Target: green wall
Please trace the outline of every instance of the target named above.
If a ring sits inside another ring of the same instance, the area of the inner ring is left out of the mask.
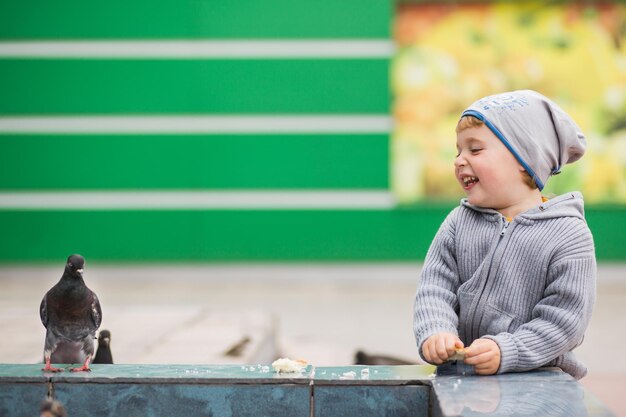
[[[240,189],[386,189],[388,182],[388,136],[383,134],[220,134],[118,135],[0,134],[0,189],[16,191],[23,190],[76,190],[139,189],[148,190],[171,189],[217,190]]]
[[[411,261],[424,259],[431,240],[451,205],[429,205],[414,209],[376,210],[103,210],[88,211],[42,210],[3,211],[0,216],[0,229],[4,232],[0,243],[0,262],[56,261],[78,251],[89,259],[103,261],[239,261],[243,260],[260,261],[282,260],[287,261]],[[626,217],[621,209],[597,208],[587,213],[588,221],[594,235],[599,260],[624,260],[622,238],[626,225]]]
[[[296,2],[289,0],[242,0],[235,2],[215,0],[137,0],[130,2],[123,0],[110,0],[106,2],[90,2],[82,0],[64,0],[60,2],[40,2],[36,4],[17,0],[3,0],[0,4],[0,38],[5,39],[230,39],[292,39],[387,38],[390,33],[391,2],[387,0],[357,0]]]
[[[0,113],[7,115],[30,114],[44,115],[121,114],[301,114],[387,113],[389,107],[388,76],[388,61],[384,59],[274,59],[265,61],[257,59],[168,60],[144,59],[26,59],[3,59],[0,68],[0,89],[3,93],[3,99],[0,103]]]
[[[389,131],[359,126],[347,131],[321,126],[283,131],[209,132],[162,131],[134,132],[113,128],[111,132],[62,130],[54,125],[68,118],[146,117],[227,116],[279,117],[296,116],[345,119],[353,116],[386,118],[390,115],[389,56],[375,52],[368,56],[300,56],[184,56],[48,56],[42,52],[23,53],[28,43],[55,42],[70,46],[81,41],[114,41],[123,46],[135,42],[200,41],[276,41],[389,42],[393,4],[390,0],[297,2],[276,0],[230,2],[205,0],[149,1],[93,3],[67,0],[57,3],[0,2],[0,46],[12,44],[21,52],[0,54],[0,122],[14,118],[43,118],[43,128],[21,131],[0,128],[0,200],[11,193],[154,191],[299,192],[335,191],[349,196],[355,192],[389,193]],[[251,208],[152,209],[50,208],[44,203],[26,208],[0,208],[0,262],[59,261],[75,251],[97,261],[409,261],[422,259],[439,224],[454,204],[429,204],[411,208],[368,206],[353,208]],[[601,259],[625,259],[620,231],[626,230],[625,211],[622,207],[589,207],[587,213]]]

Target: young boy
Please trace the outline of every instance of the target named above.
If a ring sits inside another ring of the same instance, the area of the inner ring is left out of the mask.
[[[490,96],[477,101],[464,111],[457,126],[457,156],[454,162],[456,178],[468,197],[445,218],[431,245],[425,261],[414,305],[414,332],[421,357],[430,363],[441,364],[453,356],[456,350],[466,346],[464,363],[474,366],[475,373],[485,375],[529,370],[544,366],[556,366],[580,380],[586,373],[586,368],[574,358],[572,350],[581,343],[590,318],[595,297],[596,266],[593,240],[584,218],[582,196],[576,191],[547,200],[540,194],[547,179],[558,172],[563,165],[576,161],[583,155],[587,143],[577,124],[556,104],[537,92],[524,90]]]

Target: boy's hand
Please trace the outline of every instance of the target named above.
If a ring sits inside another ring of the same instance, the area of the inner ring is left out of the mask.
[[[431,336],[426,340],[422,346],[422,352],[424,356],[424,359],[431,363],[439,365],[449,359],[449,357],[455,354],[456,349],[460,349],[464,347],[463,342],[459,339],[457,335],[451,333],[441,332],[443,333],[438,333]]]
[[[496,342],[490,339],[479,338],[474,341],[466,350],[464,362],[469,365],[473,365],[476,373],[480,375],[491,375],[496,373],[500,367],[501,353],[499,347]]]

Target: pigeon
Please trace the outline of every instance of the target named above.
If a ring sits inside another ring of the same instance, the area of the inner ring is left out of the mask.
[[[250,337],[246,336],[243,337],[245,338],[243,338],[234,345],[229,348],[224,354],[226,356],[238,357],[242,356],[243,353],[246,347],[251,341]]]
[[[412,365],[417,363],[415,362],[411,362],[404,359],[399,358],[391,356],[381,355],[376,355],[368,354],[361,350],[356,352],[354,361],[356,365]]]
[[[69,369],[74,372],[90,371],[89,364],[93,357],[96,332],[101,323],[102,317],[101,307],[97,296],[85,285],[82,274],[85,262],[84,258],[80,255],[75,254],[68,257],[64,272],[59,282],[46,293],[42,300],[40,307],[40,314],[41,320],[46,330],[44,353],[45,367],[41,370],[51,372],[61,372],[61,368],[52,367],[50,363],[61,363],[68,364],[83,363],[81,367]]]
[[[111,335],[110,331],[106,330],[102,330],[99,332],[98,343],[98,347],[94,358],[92,363],[97,364],[113,364],[112,353],[110,347]]]
[[[40,410],[40,417],[67,417],[67,414],[63,405],[59,402],[48,397],[42,404]]]

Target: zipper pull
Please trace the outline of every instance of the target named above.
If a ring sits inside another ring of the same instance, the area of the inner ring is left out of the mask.
[[[500,234],[501,238],[502,237],[504,236],[506,231],[510,224],[510,222],[503,218],[504,224]]]

